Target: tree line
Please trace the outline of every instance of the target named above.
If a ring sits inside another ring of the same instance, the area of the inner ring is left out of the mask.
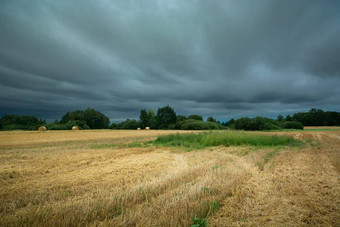
[[[208,117],[207,121],[203,121],[203,117],[198,115],[191,115],[187,117],[183,115],[177,115],[173,108],[168,105],[158,109],[156,114],[152,109],[147,110],[143,109],[140,111],[139,120],[132,119],[128,119],[124,121],[117,124],[113,123],[110,128],[113,129],[132,129],[149,127],[153,129],[168,129],[191,130],[206,130],[225,129],[227,128],[219,123],[212,117]]]
[[[289,115],[286,116],[278,115],[276,119],[261,117],[250,118],[244,117],[237,119],[232,119],[226,122],[220,122],[209,116],[205,122],[202,116],[195,114],[187,116],[181,115],[177,115],[173,108],[168,105],[157,109],[156,113],[151,109],[141,109],[139,119],[128,119],[122,122],[110,124],[109,118],[102,113],[92,108],[88,108],[84,110],[77,110],[69,112],[62,116],[60,121],[56,120],[47,124],[45,120],[32,116],[23,116],[6,114],[1,117],[0,122],[0,130],[36,130],[43,125],[49,130],[70,130],[73,126],[77,126],[81,129],[133,129],[149,127],[152,129],[167,129],[190,130],[215,130],[222,129],[251,130],[268,130],[291,129],[302,129],[306,126],[340,126],[340,112],[325,111],[313,108],[307,112],[296,113],[291,116]]]
[[[64,115],[62,117],[60,121],[56,120],[54,122],[48,123],[44,120],[38,118],[34,116],[25,116],[11,115],[5,114],[0,120],[0,129],[5,130],[37,130],[41,126],[45,126],[49,130],[70,130],[73,126],[77,126],[81,129],[108,129],[110,122],[109,118],[102,113],[92,108],[88,108],[84,110],[77,110],[72,112],[68,112]]]

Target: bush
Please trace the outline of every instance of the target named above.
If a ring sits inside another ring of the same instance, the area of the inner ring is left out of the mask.
[[[134,119],[130,120],[131,119],[127,119],[127,120],[117,124],[116,127],[118,129],[136,129],[140,127],[141,127],[142,123],[141,122]]]
[[[188,116],[188,119],[198,120],[199,121],[203,121],[203,117],[199,115],[193,114],[195,115],[192,115]]]
[[[79,121],[70,121],[66,123],[50,123],[46,125],[46,128],[49,130],[71,130],[73,126],[78,126],[80,130],[81,129],[89,129],[89,126],[87,126],[86,122],[81,120]]]
[[[180,129],[185,130],[212,130],[225,129],[225,127],[217,123],[209,122],[204,122],[199,120],[189,119],[188,120],[184,120],[180,126]]]
[[[283,128],[288,129],[299,129],[303,130],[304,128],[303,124],[299,122],[292,121],[288,121],[283,123]]]
[[[277,130],[281,129],[280,123],[277,121],[272,119],[260,117],[249,119],[251,118],[241,118],[235,121],[234,127],[238,130]]]

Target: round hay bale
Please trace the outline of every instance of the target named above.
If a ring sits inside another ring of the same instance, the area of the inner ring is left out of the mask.
[[[141,130],[141,128],[137,128],[137,130]]]
[[[72,130],[79,130],[79,127],[78,126],[74,126],[73,125]]]
[[[40,131],[46,131],[47,130],[45,126],[42,126],[37,129]]]
[[[150,130],[150,127],[146,127],[145,130]]]

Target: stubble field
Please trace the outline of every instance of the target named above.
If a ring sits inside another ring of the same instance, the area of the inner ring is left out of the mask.
[[[218,146],[189,151],[181,148],[150,145],[146,146],[140,145],[159,136],[174,133],[189,133],[185,131],[120,131],[106,130],[33,132],[23,131],[0,132],[0,226],[32,225],[37,226],[78,226],[82,225],[97,226],[190,226],[193,222],[192,218],[205,219],[209,226],[256,225],[279,226],[296,225],[300,226],[315,225],[340,226],[340,128],[326,129],[308,129],[312,131],[270,132],[262,134],[274,134],[290,136],[306,142],[304,147],[290,147]]]

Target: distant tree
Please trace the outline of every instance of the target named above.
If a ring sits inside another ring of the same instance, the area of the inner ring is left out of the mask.
[[[34,116],[24,116],[14,115],[4,114],[0,120],[0,124],[1,123],[3,129],[8,130],[22,129],[23,130],[35,130],[40,126],[46,124],[46,121],[38,118]]]
[[[217,123],[217,120],[210,116],[210,117],[207,118],[208,123],[209,122],[212,122]]]
[[[183,115],[177,115],[177,121],[182,121],[187,119],[187,117]]]
[[[250,125],[251,119],[249,118],[246,117],[238,119],[235,121],[235,129],[239,130],[243,129],[244,130],[252,130],[250,129]]]
[[[141,127],[141,122],[134,119],[127,119],[127,120],[117,124],[116,128],[119,129],[138,129],[136,128]]]
[[[285,121],[287,122],[284,122],[282,126],[284,127],[282,128],[289,129],[299,129],[303,130],[304,128],[303,124],[299,123],[301,122],[289,121]]]
[[[109,128],[109,118],[102,113],[92,108],[88,108],[85,110],[77,110],[72,112],[68,112],[64,115],[62,117],[60,121],[61,124],[65,124],[71,121],[74,121],[82,123],[85,122],[85,123],[89,128],[94,129],[102,129]]]
[[[151,116],[148,113],[145,109],[142,109],[140,113],[140,116],[139,116],[142,128],[144,128],[150,125]]]
[[[150,108],[150,110],[149,108],[147,112],[148,114],[151,119],[154,118],[155,118],[155,114],[154,110]]]
[[[293,118],[289,115],[288,114],[285,118],[285,121],[293,121]]]
[[[203,121],[203,117],[199,115],[194,114],[187,117],[189,118],[186,119],[192,119],[196,120]]]
[[[234,125],[235,129],[240,130],[268,130],[279,129],[281,128],[278,121],[276,121],[272,119],[261,117],[256,117],[251,119],[249,118],[241,118],[236,120]]]
[[[185,130],[214,130],[225,129],[225,127],[215,122],[206,121],[208,122],[206,122],[198,120],[190,119],[188,119],[181,122],[180,129]]]
[[[295,113],[292,118],[293,120],[301,123],[305,126],[317,126],[328,125],[332,125],[337,122],[337,118],[335,114],[334,116],[335,118],[330,117],[330,112],[324,112],[324,111],[320,109],[312,108],[307,112]]]
[[[235,119],[233,118],[231,119],[227,122],[226,126],[230,126],[234,125],[235,121]]]
[[[156,119],[157,117],[157,124],[159,129],[168,129],[170,125],[175,125],[177,120],[177,116],[173,108],[168,105],[158,109]]]
[[[82,121],[86,121],[85,112],[82,110],[74,110],[76,111],[68,112],[64,115],[62,117],[60,121],[61,124],[64,124],[70,121],[74,121],[78,120]]]
[[[85,118],[88,126],[92,129],[102,129],[109,128],[109,124],[110,122],[109,118],[102,113],[92,108],[88,108],[84,111],[85,115]]]
[[[277,117],[277,120],[281,122],[282,120],[283,122],[284,118],[280,113]]]

